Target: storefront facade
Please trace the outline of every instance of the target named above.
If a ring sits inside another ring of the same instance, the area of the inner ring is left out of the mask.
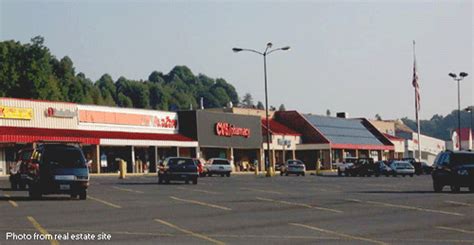
[[[197,140],[199,145],[196,154],[197,157],[207,160],[211,158],[224,158],[228,159],[233,163],[237,171],[242,170],[247,170],[249,165],[257,161],[262,164],[262,151],[261,153],[262,137],[261,124],[260,117],[234,114],[228,113],[200,110],[198,111],[184,111],[178,112],[180,123],[181,121],[180,133],[187,137]]]
[[[188,156],[192,157],[196,155],[197,142],[189,138],[179,134],[179,123],[177,113],[148,110],[108,107],[55,102],[4,98],[0,98],[0,164],[1,174],[8,174],[9,164],[15,161],[17,151],[26,145],[38,141],[73,142],[80,143],[87,159],[92,160],[91,172],[117,172],[117,158],[126,160],[128,172],[154,172],[157,161],[169,156]]]

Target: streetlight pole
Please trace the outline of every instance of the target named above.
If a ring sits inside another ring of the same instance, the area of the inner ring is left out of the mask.
[[[457,81],[458,95],[458,130],[459,134],[458,138],[459,150],[462,150],[461,139],[461,118],[460,99],[460,81],[464,79],[464,78],[468,76],[468,74],[464,72],[460,72],[459,74],[459,78],[455,73],[449,73],[448,75],[453,78],[453,80]],[[454,145],[454,142],[453,143]]]
[[[268,55],[276,51],[286,51],[290,49],[289,45],[284,47],[270,50],[273,46],[271,42],[268,42],[265,51],[261,52],[252,49],[236,48],[231,49],[235,52],[247,51],[251,52],[256,53],[263,56],[264,62],[264,74],[265,96],[265,103],[266,125],[266,139],[267,153],[265,157],[266,176],[271,178],[272,174],[272,171],[269,164],[270,160],[269,161],[270,155],[270,133],[269,118],[268,95],[267,76],[266,59],[267,55]]]
[[[473,106],[471,106],[464,109],[464,110],[469,113],[470,113],[470,124],[468,125],[470,125],[469,129],[470,128],[469,132],[471,135],[467,138],[470,139],[471,141],[473,140],[472,137],[473,131],[472,133],[473,127],[473,110],[474,110]]]

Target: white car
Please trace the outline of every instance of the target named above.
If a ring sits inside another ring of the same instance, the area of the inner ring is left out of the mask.
[[[394,176],[398,175],[402,175],[404,178],[407,174],[408,175],[412,178],[415,173],[415,168],[409,162],[405,161],[395,161],[390,164],[390,168],[393,170],[393,174]]]
[[[211,158],[205,166],[207,171],[207,176],[212,176],[213,174],[230,177],[232,170],[233,172],[233,167],[231,163],[228,159],[220,158]]]
[[[349,174],[345,171],[349,168],[353,167],[354,164],[350,162],[343,162],[341,163],[332,163],[333,168],[334,167],[337,167],[337,170],[338,176],[342,176],[343,173],[346,176]]]

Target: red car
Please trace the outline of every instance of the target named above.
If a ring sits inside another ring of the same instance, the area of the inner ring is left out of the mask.
[[[195,163],[198,168],[198,172],[200,177],[204,177],[206,173],[205,173],[206,171],[205,170],[203,161],[200,159],[195,158],[193,159]]]

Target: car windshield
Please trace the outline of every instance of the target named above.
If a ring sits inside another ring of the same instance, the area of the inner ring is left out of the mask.
[[[63,147],[56,147],[52,148],[47,148],[44,154],[42,163],[49,165],[54,168],[86,168],[86,162],[84,157],[82,153],[79,149],[75,148]]]
[[[168,165],[171,166],[185,165],[186,166],[191,165],[195,165],[195,163],[192,159],[182,158],[172,158],[168,160]]]
[[[411,164],[404,162],[400,162],[398,163],[397,163],[394,165],[398,168],[411,168],[412,166]]]
[[[212,164],[215,165],[230,165],[229,161],[222,159],[216,159],[214,160],[213,160]]]
[[[288,164],[291,165],[303,165],[303,162],[299,161],[288,161]]]
[[[452,165],[464,165],[473,164],[474,166],[474,153],[458,153],[456,154],[452,154],[451,157],[452,157],[451,161]]]

